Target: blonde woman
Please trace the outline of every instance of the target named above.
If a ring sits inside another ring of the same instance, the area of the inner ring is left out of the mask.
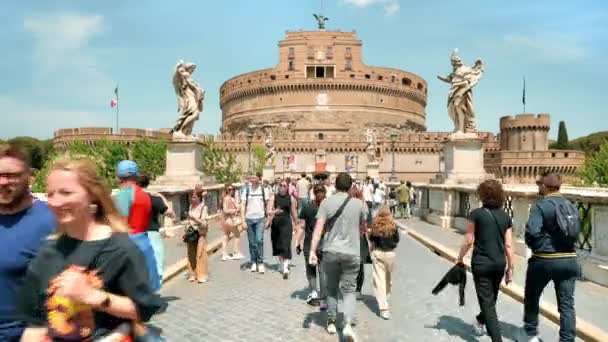
[[[391,318],[388,301],[388,297],[390,296],[392,287],[392,275],[394,267],[394,262],[396,254],[394,250],[397,246],[399,242],[399,232],[391,214],[390,209],[386,207],[382,207],[371,225],[369,231],[369,235],[373,275],[373,286],[380,312],[380,316],[387,320]]]
[[[30,265],[19,295],[18,310],[28,324],[21,341],[66,340],[90,340],[109,335],[118,338],[113,341],[127,341],[131,332],[130,326],[142,327],[137,321],[147,321],[163,306],[162,301],[151,289],[143,256],[126,233],[128,228],[118,212],[103,181],[96,173],[95,165],[88,161],[60,162],[52,166],[47,181],[48,204],[56,217],[59,232],[40,251]],[[124,334],[119,334],[117,329],[128,327]]]
[[[209,217],[208,213],[208,209],[204,201],[205,191],[199,188],[195,188],[192,195],[189,216],[188,225],[198,230],[199,236],[198,240],[187,243],[188,268],[189,274],[188,280],[192,282],[204,283],[208,281],[208,260],[206,248],[207,244],[208,221]]]
[[[243,258],[243,256],[240,251],[240,234],[243,228],[244,222],[241,216],[241,211],[235,199],[235,188],[231,185],[226,186],[226,187],[222,205],[223,220],[222,227],[223,232],[222,245],[222,255],[221,260],[225,261],[230,259],[235,260],[239,260]],[[233,254],[229,256],[227,249],[230,237],[230,233],[234,235],[233,248]]]

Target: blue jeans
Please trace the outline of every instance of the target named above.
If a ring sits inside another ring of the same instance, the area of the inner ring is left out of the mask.
[[[545,258],[533,257],[529,259],[526,277],[524,307],[524,328],[528,336],[534,336],[538,334],[539,301],[542,293],[549,281],[553,281],[555,289],[560,319],[559,342],[574,342],[576,335],[576,317],[574,305],[574,293],[576,280],[580,277],[581,271],[576,258]]]
[[[147,232],[143,233],[133,234],[129,236],[134,243],[142,253],[144,257],[145,265],[137,265],[140,266],[144,266],[147,270],[147,274],[149,278],[151,287],[154,292],[158,291],[161,287],[160,279],[158,275],[157,270],[156,261],[154,255],[154,251],[150,242]]]
[[[246,219],[247,228],[247,232],[249,247],[249,251],[252,264],[263,264],[263,248],[264,232],[265,218],[261,218],[259,219]]]
[[[21,322],[4,321],[0,321],[0,341],[7,342],[19,342],[22,335],[26,326],[25,323]]]
[[[160,232],[156,231],[148,231],[148,236],[153,249],[157,268],[157,272],[160,280],[162,284],[162,282],[164,263],[165,250],[163,241]]]

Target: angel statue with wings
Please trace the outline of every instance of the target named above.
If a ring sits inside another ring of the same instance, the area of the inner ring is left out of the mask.
[[[174,138],[187,138],[192,136],[193,127],[203,109],[203,100],[206,92],[193,80],[192,75],[196,68],[196,64],[179,61],[175,67],[173,78],[173,83],[178,102],[178,110],[180,116],[171,132]]]
[[[319,30],[324,30],[325,28],[325,22],[329,20],[329,18],[324,16],[320,14],[313,14],[313,15],[317,21]]]
[[[452,85],[448,97],[448,114],[453,121],[455,127],[454,131],[460,133],[469,133],[476,132],[475,114],[473,106],[473,95],[472,90],[477,84],[482,77],[484,72],[484,66],[481,59],[477,59],[475,63],[472,67],[464,66],[458,54],[458,48],[452,52],[451,61],[453,72],[446,77],[436,76],[441,80]]]

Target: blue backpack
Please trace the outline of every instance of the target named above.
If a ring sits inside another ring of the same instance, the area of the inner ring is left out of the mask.
[[[581,229],[580,227],[579,212],[577,207],[573,203],[568,200],[556,200],[552,198],[546,199],[555,206],[555,213],[557,228],[551,233],[561,241],[564,244],[569,246],[574,244],[578,241]]]

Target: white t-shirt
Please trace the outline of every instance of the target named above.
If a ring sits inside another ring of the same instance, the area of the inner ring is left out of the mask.
[[[368,202],[372,202],[373,200],[373,185],[370,183],[368,183],[363,185],[363,189],[362,189],[364,201]]]
[[[243,191],[243,195],[241,199],[242,203],[246,206],[245,219],[260,219],[265,217],[265,204],[264,200],[268,201],[271,195],[269,191],[265,189],[259,184],[258,187],[254,189],[250,187],[250,188]]]
[[[310,182],[305,178],[301,178],[301,179],[297,181],[297,191],[299,195],[300,198],[304,198],[308,196],[309,191],[310,187]]]
[[[374,203],[383,204],[385,201],[385,197],[386,195],[384,191],[379,187],[374,191],[373,196],[373,201]]]

